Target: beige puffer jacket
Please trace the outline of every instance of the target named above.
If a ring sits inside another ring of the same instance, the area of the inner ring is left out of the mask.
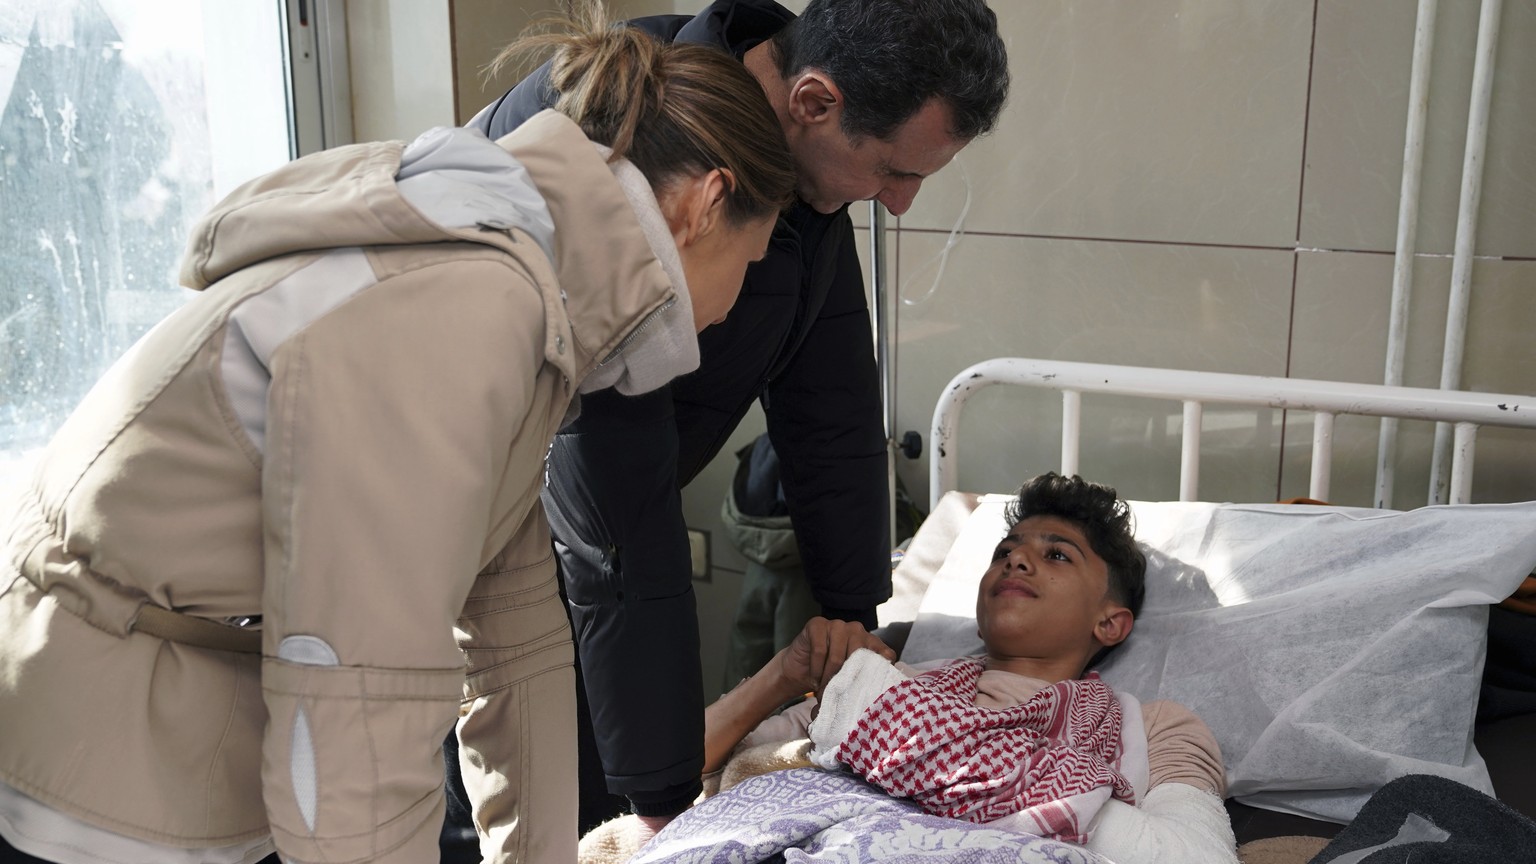
[[[539,495],[545,453],[583,378],[622,351],[629,333],[687,298],[662,267],[611,167],[569,119],[546,111],[497,144],[464,130],[441,130],[435,139],[350,146],[307,157],[239,189],[200,224],[183,267],[183,283],[202,292],[148,334],[98,384],[56,437],[0,534],[0,781],[49,807],[118,833],[171,846],[214,847],[272,834],[286,861],[434,861],[442,810],[440,741],[465,709],[492,713],[501,688],[571,662],[570,636],[560,606]],[[262,616],[261,656],[195,648],[132,630],[145,603],[216,621]],[[494,772],[518,757],[498,736],[464,741]],[[479,813],[507,844],[518,816],[512,801]],[[635,380],[661,380],[689,369],[682,368],[633,370]],[[537,591],[508,590],[513,573]]]

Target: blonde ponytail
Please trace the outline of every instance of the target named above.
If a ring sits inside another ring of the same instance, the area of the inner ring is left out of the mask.
[[[600,0],[578,0],[567,16],[545,20],[500,53],[488,68],[491,75],[514,62],[552,48],[549,82],[556,94],[555,108],[573,119],[590,139],[613,149],[613,158],[627,158],[659,189],[676,176],[723,169],[731,186],[726,203],[726,215],[737,223],[755,220],[786,207],[793,199],[795,172],[783,131],[758,82],[739,62],[719,50],[700,45],[663,43],[641,31],[611,22]]]

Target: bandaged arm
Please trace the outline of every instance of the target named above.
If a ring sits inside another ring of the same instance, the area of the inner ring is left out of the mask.
[[[1086,848],[1120,864],[1233,864],[1237,861],[1235,837],[1221,798],[1211,792],[1181,783],[1165,783],[1152,788],[1138,807],[1114,799],[1105,803],[1089,827],[1090,838]]]
[[[1174,702],[1156,701],[1141,705],[1147,734],[1151,789],[1136,807],[1114,799],[1105,803],[1089,827],[1089,849],[1121,864],[1233,864],[1237,862],[1235,837],[1223,803],[1224,777],[1219,748],[1210,730],[1192,711]]]

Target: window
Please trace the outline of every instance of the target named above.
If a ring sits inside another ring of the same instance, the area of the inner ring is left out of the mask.
[[[31,461],[104,370],[140,336],[191,293],[177,286],[178,264],[190,226],[209,206],[241,182],[272,169],[297,154],[326,144],[325,101],[319,97],[320,57],[335,61],[312,18],[339,15],[340,0],[189,0],[8,0],[0,9],[0,494],[18,482]]]

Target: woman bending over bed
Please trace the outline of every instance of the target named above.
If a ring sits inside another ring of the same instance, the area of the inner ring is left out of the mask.
[[[812,619],[792,644],[706,711],[706,790],[724,769],[726,789],[741,777],[766,770],[810,765],[849,771],[893,797],[917,803],[926,814],[1081,845],[1116,862],[1236,862],[1233,833],[1222,803],[1224,776],[1218,744],[1205,724],[1186,707],[1163,700],[1140,705],[1130,694],[1116,693],[1086,669],[1129,636],[1142,601],[1145,560],[1133,538],[1128,507],[1110,487],[1048,473],[1026,483],[1006,514],[1009,527],[980,583],[975,614],[985,654],[916,668],[892,662],[895,653],[856,623]],[[624,860],[644,842],[636,825],[617,819],[583,840],[584,859]],[[648,861],[693,812],[644,851]],[[817,696],[770,717],[780,705],[810,690]]]

